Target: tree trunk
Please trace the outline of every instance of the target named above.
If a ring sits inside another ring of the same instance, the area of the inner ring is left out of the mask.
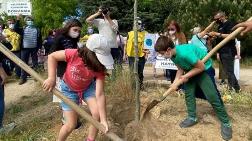
[[[134,71],[135,80],[136,84],[135,95],[136,104],[135,111],[135,121],[139,121],[140,119],[140,86],[138,74],[138,64],[139,60],[138,51],[138,30],[136,29],[138,29],[137,25],[138,27],[137,20],[138,22],[137,13],[137,4],[138,6],[137,0],[135,0],[134,7],[134,29],[133,27],[134,31],[134,42],[135,54]]]

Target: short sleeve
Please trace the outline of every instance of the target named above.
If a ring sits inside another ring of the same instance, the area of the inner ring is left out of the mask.
[[[105,73],[96,73],[95,75],[96,79],[105,80]]]
[[[115,24],[112,26],[112,28],[116,33],[118,30],[118,24],[117,20],[113,20],[111,21]]]
[[[94,19],[92,22],[94,26],[99,27],[101,19]]]
[[[77,54],[77,49],[65,49],[66,62],[70,62],[73,57]]]
[[[228,34],[230,34],[232,32],[232,28],[233,28],[235,24],[231,22],[230,21],[225,29],[225,33]]]
[[[199,59],[196,55],[195,53],[190,52],[190,54],[185,54],[184,56],[184,60],[188,63],[193,66],[197,63]]]

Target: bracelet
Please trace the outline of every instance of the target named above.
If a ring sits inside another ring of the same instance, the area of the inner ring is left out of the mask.
[[[220,32],[219,37],[222,37],[222,33],[221,34]]]

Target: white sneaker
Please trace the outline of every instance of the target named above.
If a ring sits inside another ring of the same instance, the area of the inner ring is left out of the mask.
[[[11,123],[6,125],[1,128],[0,129],[0,134],[6,134],[13,130],[16,126],[17,125],[13,122]]]

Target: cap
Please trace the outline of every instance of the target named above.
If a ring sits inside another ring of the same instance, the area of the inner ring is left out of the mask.
[[[97,58],[100,62],[102,64],[107,68],[105,69],[113,69],[114,60],[113,59],[110,50],[111,52],[109,45],[108,47],[108,42],[106,38],[103,35],[99,34],[92,34],[87,41],[86,46],[88,49],[92,51],[96,54]]]

